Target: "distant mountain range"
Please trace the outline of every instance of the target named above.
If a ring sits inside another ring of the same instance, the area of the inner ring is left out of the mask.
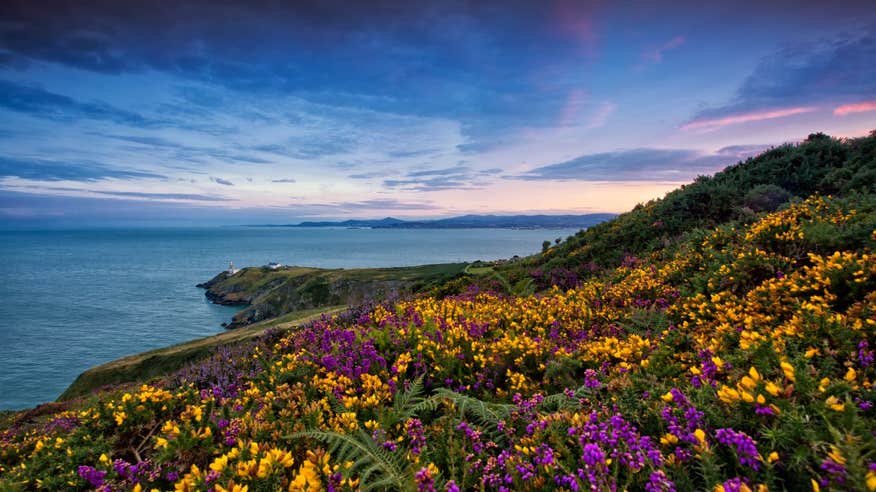
[[[478,228],[518,228],[522,229],[545,228],[587,228],[615,217],[615,214],[599,213],[580,215],[467,215],[443,219],[429,220],[403,220],[390,217],[372,220],[318,221],[310,221],[297,224],[265,224],[260,227],[338,227],[388,229],[455,229]]]

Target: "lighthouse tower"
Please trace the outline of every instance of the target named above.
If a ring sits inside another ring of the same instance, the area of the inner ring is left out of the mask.
[[[234,267],[233,261],[229,263],[229,267],[227,271],[229,275],[233,275],[239,271],[239,270]]]

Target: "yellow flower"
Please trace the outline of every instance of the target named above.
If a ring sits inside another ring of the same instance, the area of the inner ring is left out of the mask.
[[[765,390],[770,394],[775,397],[776,395],[777,397],[780,392],[780,388],[774,383],[770,381],[768,381],[765,386]]]
[[[678,437],[673,434],[669,433],[668,433],[661,437],[661,444],[665,445],[669,445],[674,444],[678,442]]]
[[[870,470],[866,476],[866,483],[867,489],[871,492],[876,491],[876,471]]]
[[[259,478],[265,478],[272,473],[272,464],[267,458],[263,458],[259,461],[258,470],[256,476]]]
[[[734,389],[727,386],[723,386],[718,390],[718,395],[721,400],[726,403],[732,403],[739,400],[740,398],[739,392]]]
[[[813,492],[820,492],[820,487],[818,483],[815,479],[811,479],[811,484]]]
[[[857,375],[855,369],[851,367],[850,366],[844,377],[845,381],[849,382],[853,382],[856,379]]]
[[[751,366],[748,374],[754,381],[758,381],[761,379],[760,375],[756,369],[757,368],[752,367]]]
[[[835,446],[831,446],[831,451],[828,453],[828,457],[833,461],[841,465],[846,465],[846,459],[842,455],[840,451]]]
[[[661,399],[665,402],[670,402],[673,400],[673,396],[671,392],[667,392],[661,396]]]
[[[785,361],[780,362],[780,366],[786,378],[791,381],[795,383],[795,371],[793,366],[789,363]],[[807,357],[811,357],[808,355],[809,351],[807,351]],[[817,349],[815,349],[815,350],[817,354]]]
[[[841,412],[844,411],[844,404],[839,402],[839,400],[834,396],[830,396],[825,402],[829,407],[835,411]]]
[[[228,456],[224,455],[215,459],[209,466],[211,470],[221,473],[224,470],[228,463]]]
[[[779,460],[779,456],[777,452],[773,451],[768,455],[767,462],[771,464]]]

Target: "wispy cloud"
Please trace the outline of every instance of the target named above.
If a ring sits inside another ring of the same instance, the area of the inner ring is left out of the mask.
[[[564,103],[559,113],[557,125],[561,127],[582,127],[589,129],[600,127],[604,125],[609,117],[616,109],[616,105],[609,101],[605,101],[597,103],[591,100],[587,92],[579,89],[572,89],[567,95]]]
[[[780,118],[816,111],[819,108],[812,106],[804,106],[751,112],[726,116],[718,118],[697,118],[681,126],[681,130],[698,130],[711,131],[729,125]]]
[[[272,179],[271,182],[274,183],[297,183],[296,179],[292,178],[281,178],[279,179]]]
[[[71,161],[26,158],[0,157],[0,176],[7,177],[16,177],[24,179],[46,181],[67,181],[90,182],[111,178],[118,179],[131,179],[142,178],[163,179],[167,176],[149,172],[137,170],[112,168],[102,163],[81,160]]]
[[[839,106],[834,109],[833,114],[839,116],[843,116],[854,113],[876,111],[876,101],[865,101],[856,103],[846,104]]]
[[[234,186],[234,183],[228,180],[222,178],[216,177],[211,176],[210,179],[212,182],[225,186]]]
[[[589,118],[589,120],[586,126],[589,129],[596,128],[604,126],[610,116],[616,111],[617,107],[613,102],[604,102],[599,107]]]
[[[453,166],[453,167],[412,171],[407,172],[401,178],[384,180],[383,185],[389,188],[423,192],[438,191],[454,189],[476,189],[482,187],[502,171],[498,169],[475,170],[467,166]]]
[[[131,198],[153,200],[179,200],[209,202],[220,202],[229,201],[228,199],[211,195],[184,193],[157,193],[141,192],[117,191],[84,190],[90,193],[115,197],[126,198]]]
[[[93,134],[99,136],[161,151],[170,151],[169,157],[176,159],[197,162],[199,158],[209,157],[229,163],[271,164],[273,161],[248,153],[242,153],[224,148],[224,144],[218,144],[214,147],[189,145],[169,140],[165,138],[154,136],[110,134],[94,132]]]
[[[685,182],[699,175],[710,174],[741,159],[756,154],[766,146],[753,145],[726,147],[712,153],[689,149],[672,149],[642,148],[583,155],[568,161],[538,167],[517,175],[506,176],[506,179],[572,181],[596,181],[615,182],[632,181]]]
[[[641,54],[642,58],[651,62],[656,63],[662,62],[664,54],[669,51],[678,48],[686,43],[686,38],[683,36],[676,36],[658,47],[646,50]]]
[[[371,199],[371,200],[343,202],[332,205],[347,210],[355,210],[359,209],[370,210],[374,209],[383,210],[433,210],[438,208],[436,204],[430,201],[408,201],[393,199]]]
[[[381,213],[415,212],[425,212],[441,210],[443,208],[430,201],[411,201],[387,198],[380,198],[358,201],[344,201],[319,203],[307,202],[294,203],[286,207],[292,215],[304,217],[366,217]]]
[[[0,108],[30,115],[36,117],[62,121],[72,121],[82,119],[98,120],[139,127],[153,127],[167,125],[168,121],[157,119],[149,118],[134,112],[121,109],[99,101],[87,102],[81,102],[67,96],[48,91],[36,86],[21,84],[5,80],[0,80]]]

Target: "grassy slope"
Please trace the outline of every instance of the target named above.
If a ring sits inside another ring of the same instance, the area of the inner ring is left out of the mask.
[[[94,367],[82,373],[58,399],[65,400],[85,395],[97,389],[107,385],[147,381],[153,378],[169,374],[192,362],[210,354],[215,348],[253,338],[272,328],[287,329],[320,317],[321,315],[334,313],[344,310],[346,306],[333,306],[294,313],[239,329],[167,347],[129,356]]]
[[[235,328],[296,311],[334,305],[354,305],[366,301],[399,294],[417,292],[445,282],[461,274],[468,264],[452,263],[390,268],[336,269],[319,269],[293,266],[274,270],[262,267],[247,268],[232,276],[222,273],[202,286],[208,289],[208,297],[220,303],[249,304],[247,308],[236,314],[230,327]]]

